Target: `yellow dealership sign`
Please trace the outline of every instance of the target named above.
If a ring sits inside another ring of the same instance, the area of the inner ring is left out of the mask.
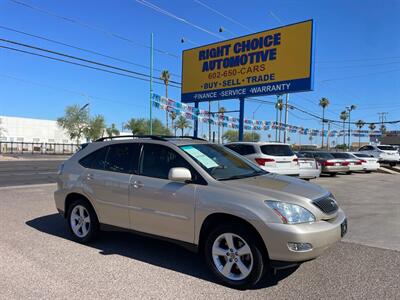
[[[182,102],[195,102],[275,94],[288,93],[311,90],[313,85],[313,19],[303,22],[224,41],[183,51],[182,64]]]

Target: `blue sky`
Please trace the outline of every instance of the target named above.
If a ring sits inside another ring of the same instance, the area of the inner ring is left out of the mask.
[[[400,27],[400,1],[392,0],[378,2],[369,0],[337,1],[288,1],[222,1],[200,0],[205,4],[238,22],[230,21],[192,0],[159,1],[148,0],[148,3],[154,4],[175,15],[216,34],[220,25],[227,30],[220,35],[226,38],[242,35],[312,18],[316,24],[315,84],[314,91],[290,95],[290,102],[310,112],[321,114],[321,110],[317,103],[321,97],[329,97],[331,104],[327,110],[326,118],[336,119],[347,104],[354,104],[358,107],[352,114],[352,120],[362,119],[368,122],[378,121],[377,111],[388,112],[387,120],[400,120],[400,39],[397,32]],[[167,69],[173,74],[171,80],[180,81],[181,64],[180,57],[182,50],[194,47],[190,42],[180,43],[182,37],[199,44],[205,44],[221,40],[215,36],[143,5],[134,0],[102,1],[61,0],[57,1],[16,0],[38,8],[80,21],[78,24],[60,19],[52,15],[33,10],[9,0],[1,0],[0,5],[0,25],[106,54],[148,67],[150,49],[136,45],[149,45],[150,33],[154,32],[154,43],[156,48],[167,51],[173,55],[155,53],[154,64],[156,69]],[[0,48],[0,115],[7,115],[49,119],[55,119],[63,114],[65,106],[76,103],[82,105],[89,101],[91,114],[104,114],[108,123],[116,123],[118,127],[131,117],[148,117],[149,83],[100,72],[7,50]],[[148,73],[149,69],[139,66],[115,61],[2,29],[0,29],[0,37],[99,61],[141,72]],[[247,102],[244,115],[251,119],[253,111],[257,120],[274,120],[275,114],[273,106]],[[320,129],[320,122],[298,111],[290,113],[289,124]],[[220,104],[229,109],[237,109],[239,101],[227,100]],[[180,100],[180,89],[170,87],[169,97]],[[164,94],[163,85],[155,85],[155,93]],[[130,42],[111,37],[111,33],[128,38]],[[163,120],[164,112],[155,111],[155,115]],[[398,125],[389,125],[388,129],[400,129]],[[204,124],[200,129],[200,133],[207,130]],[[273,101],[275,97],[263,97]],[[205,109],[207,104],[199,106]],[[157,77],[160,72],[154,71]]]

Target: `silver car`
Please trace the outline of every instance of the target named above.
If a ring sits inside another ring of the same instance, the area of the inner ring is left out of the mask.
[[[204,254],[206,262],[210,269],[223,284],[236,288],[247,288],[256,285],[268,268],[301,262],[316,258],[345,234],[348,228],[345,215],[330,192],[317,185],[294,178],[268,173],[251,162],[225,147],[194,138],[169,138],[154,136],[137,138],[101,140],[89,144],[65,162],[59,170],[58,187],[54,195],[57,209],[66,218],[69,230],[76,241],[85,243],[95,238],[100,230],[121,229],[169,240]]]

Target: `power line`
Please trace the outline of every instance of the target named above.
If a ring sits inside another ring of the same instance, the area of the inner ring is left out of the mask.
[[[134,46],[139,47],[150,49],[150,46],[136,42],[130,39],[112,32],[90,24],[79,20],[68,17],[63,16],[55,13],[26,3],[19,0],[8,0],[13,3],[43,14],[49,15],[70,23],[84,27],[93,31],[101,32],[109,37],[115,38],[129,43]],[[158,48],[154,48],[155,52],[166,55],[176,58],[180,58],[180,56]]]
[[[0,45],[0,49],[1,48],[18,52],[32,55],[57,61],[71,64],[87,68],[105,72],[113,74],[122,76],[136,79],[148,82],[150,81],[150,79],[144,78],[139,77],[127,74],[125,74],[108,70],[79,63],[66,60],[49,56],[32,52],[15,48]],[[159,82],[155,82],[156,84],[163,85],[163,83]],[[170,86],[178,88],[181,88],[179,87],[174,85],[170,85]]]
[[[124,59],[119,58],[105,54],[92,50],[87,49],[69,44],[45,37],[33,34],[18,30],[3,26],[0,25],[0,29],[2,29],[17,33],[36,38],[64,46],[89,53],[103,57],[117,61],[137,66],[142,68],[149,69],[150,69],[150,67],[145,65],[140,64]],[[171,73],[171,74],[180,78],[181,76],[177,74]],[[161,72],[163,70],[154,68],[154,70]]]
[[[391,70],[379,72],[370,73],[358,75],[352,76],[347,76],[336,78],[326,79],[318,81],[318,82],[322,83],[331,81],[344,80],[355,78],[365,77],[367,76],[383,74],[389,73],[398,72],[400,71],[400,69],[395,69]]]
[[[110,65],[78,57],[63,53],[59,52],[30,45],[18,42],[0,38],[0,41],[29,48],[61,56],[76,60],[96,65],[103,67],[114,69],[120,71],[129,73],[145,77],[150,77],[149,75],[142,73]],[[171,83],[180,85],[180,83],[175,81],[170,81]],[[152,78],[156,80],[161,80],[160,78],[154,77]]]
[[[316,64],[323,63],[333,63],[350,62],[355,62],[372,61],[382,60],[391,59],[399,59],[400,57],[400,56],[396,56],[392,57],[388,57],[370,58],[357,59],[339,60],[321,61],[316,61]]]
[[[230,17],[215,9],[211,7],[199,0],[192,0],[196,3],[219,15],[237,25],[251,32],[255,31],[242,23]]]
[[[208,34],[223,40],[223,37],[207,29],[193,23],[170,12],[148,1],[144,0],[136,0],[136,2],[153,10],[157,12],[165,15],[180,22],[184,23],[197,29]]]

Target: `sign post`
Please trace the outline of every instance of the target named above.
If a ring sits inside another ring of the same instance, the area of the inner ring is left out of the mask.
[[[244,102],[246,97],[283,94],[312,90],[313,86],[313,19],[298,23],[256,33],[183,51],[182,58],[182,90],[181,99],[182,103],[213,101],[238,98],[240,102],[239,140],[243,140],[244,118]],[[195,132],[197,132],[197,123],[195,123]]]

